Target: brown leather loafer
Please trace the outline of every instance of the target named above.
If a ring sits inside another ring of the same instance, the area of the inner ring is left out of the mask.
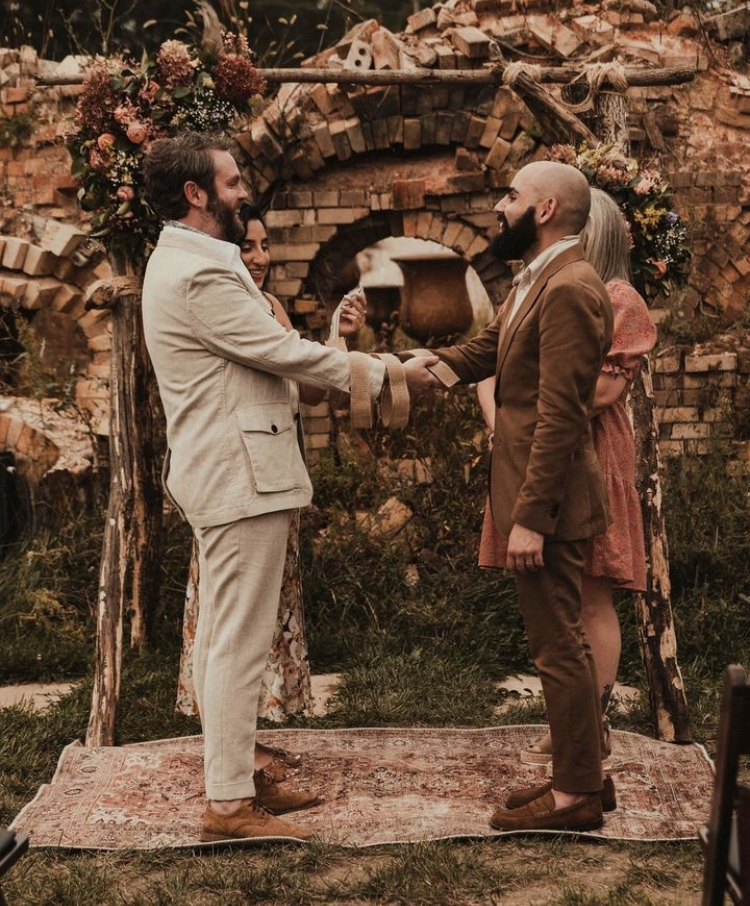
[[[308,792],[287,790],[275,781],[272,775],[265,769],[261,769],[254,772],[254,782],[258,804],[273,814],[278,815],[297,810],[309,808],[318,804],[323,800],[316,794]]]
[[[601,797],[598,792],[587,795],[573,805],[556,809],[554,796],[551,789],[517,809],[497,809],[490,820],[490,825],[497,830],[564,830],[583,831],[599,829],[603,824]]]
[[[261,838],[270,838],[306,840],[313,836],[312,831],[278,818],[258,804],[255,799],[244,799],[237,810],[228,815],[217,813],[210,805],[206,806],[200,840],[204,842],[218,842],[236,839]]]
[[[550,781],[544,784],[530,788],[512,791],[505,802],[505,809],[512,810],[524,806],[534,799],[546,793],[552,789],[552,782]],[[616,789],[610,774],[606,774],[603,783],[603,788],[600,793],[603,812],[611,812],[617,808]]]

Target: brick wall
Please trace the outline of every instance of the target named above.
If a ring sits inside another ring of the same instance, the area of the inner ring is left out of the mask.
[[[661,348],[655,356],[653,378],[656,408],[660,429],[660,450],[664,456],[702,455],[725,446],[741,462],[750,461],[750,346],[745,339],[734,334],[718,336],[707,344]]]

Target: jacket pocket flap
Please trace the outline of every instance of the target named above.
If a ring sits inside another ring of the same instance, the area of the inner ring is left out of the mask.
[[[288,402],[279,403],[275,402],[258,404],[236,410],[237,422],[241,431],[260,432],[272,434],[278,434],[290,430],[293,425],[293,417],[291,412],[288,408]]]

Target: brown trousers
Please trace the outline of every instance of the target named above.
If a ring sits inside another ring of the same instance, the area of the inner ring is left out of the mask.
[[[573,793],[593,792],[602,789],[602,731],[599,686],[594,662],[580,622],[581,594],[585,541],[546,541],[543,552],[545,567],[534,572],[515,575],[532,658],[539,673],[546,704],[552,742],[553,787],[558,790]]]

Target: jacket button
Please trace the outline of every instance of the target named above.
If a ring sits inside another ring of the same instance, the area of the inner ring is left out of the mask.
[[[273,425],[272,423],[271,428],[272,433],[278,433],[278,428],[274,423]]]

